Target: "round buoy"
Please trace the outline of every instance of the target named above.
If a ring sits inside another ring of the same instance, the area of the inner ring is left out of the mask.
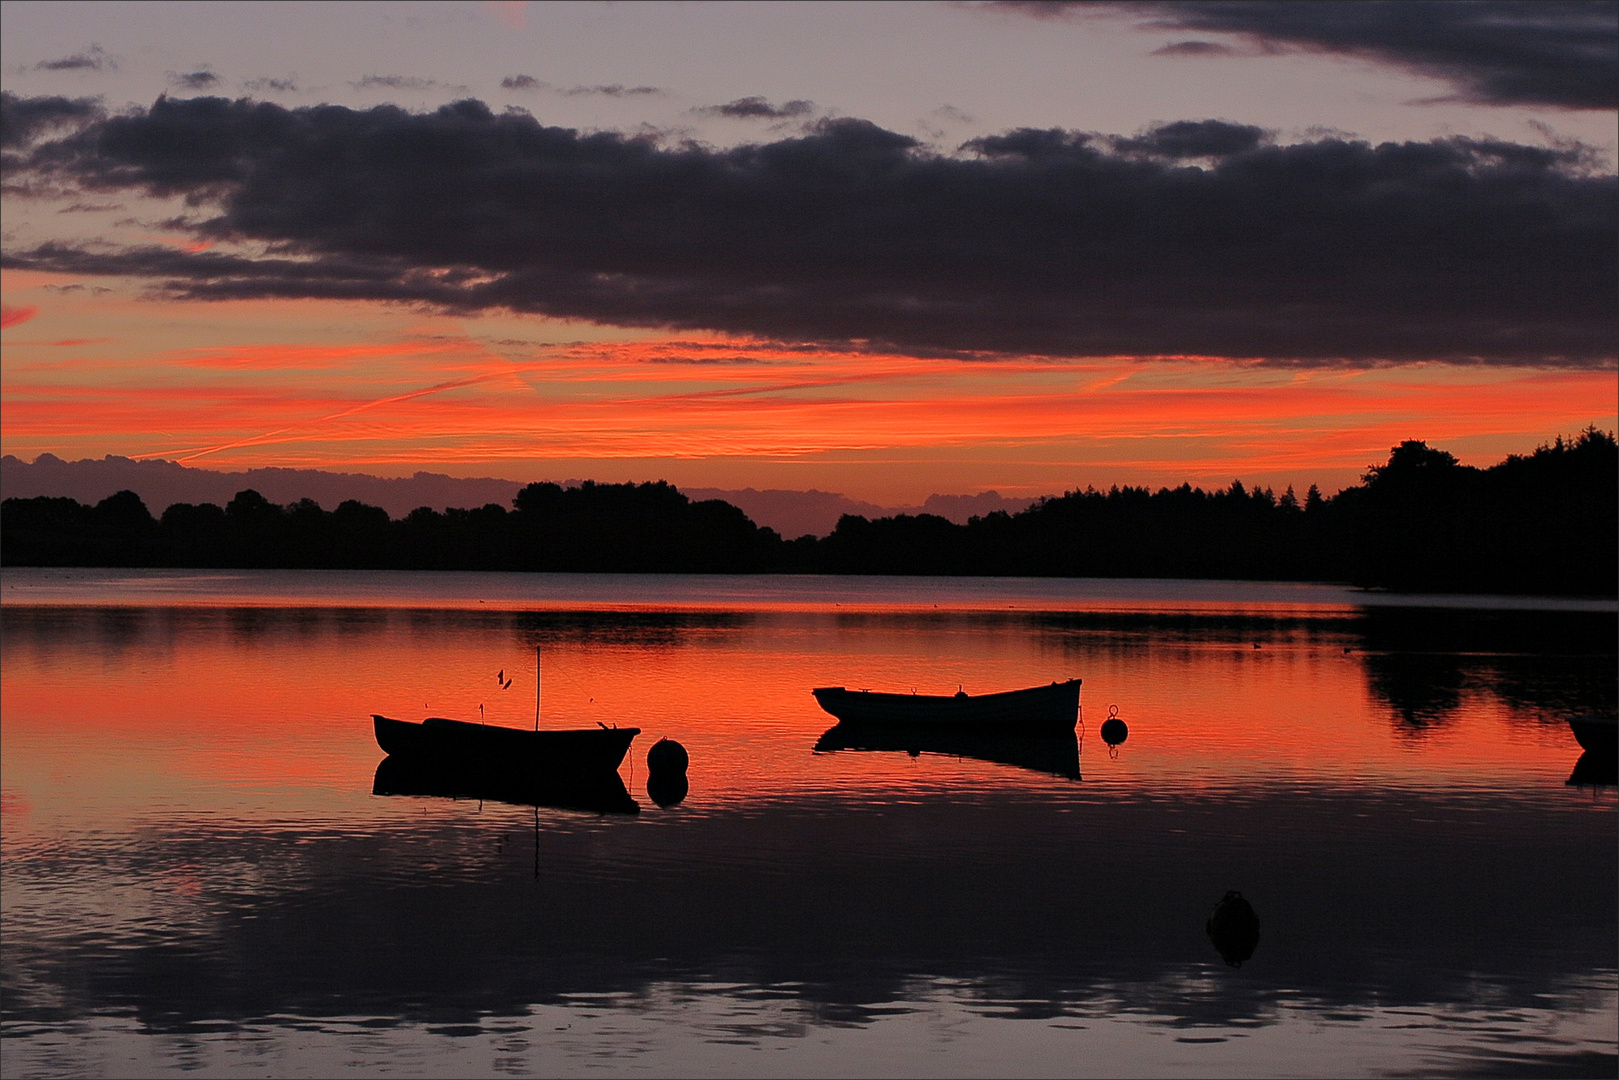
[[[1114,705],[1109,708],[1109,717],[1101,726],[1100,733],[1103,740],[1109,747],[1116,747],[1125,742],[1128,737],[1128,728],[1125,722],[1118,717],[1118,707]]]
[[[1259,939],[1259,922],[1251,903],[1235,890],[1229,890],[1214,908],[1206,923],[1206,933],[1228,966],[1239,967],[1254,954]]]
[[[662,773],[651,773],[647,779],[646,788],[648,797],[661,808],[668,809],[678,804],[687,796],[689,789],[688,780],[683,772],[666,771]]]
[[[684,775],[689,765],[689,757],[684,747],[679,743],[666,737],[661,739],[650,748],[647,754],[646,763],[650,774]]]

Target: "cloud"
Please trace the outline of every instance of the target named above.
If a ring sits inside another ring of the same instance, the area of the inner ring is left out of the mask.
[[[935,109],[917,121],[917,128],[937,143],[948,137],[951,125],[968,124],[977,122],[975,117],[952,105],[946,104]]]
[[[192,90],[207,90],[216,86],[222,81],[218,75],[208,70],[200,70],[188,73],[169,72],[168,77],[170,84],[183,89]]]
[[[45,284],[39,287],[49,291],[64,294],[87,292],[98,295],[112,292],[112,289],[101,286],[88,286],[82,283],[70,283],[66,284]]]
[[[1451,81],[1460,99],[1487,105],[1523,105],[1576,109],[1619,108],[1619,5],[1588,0],[1361,0],[1156,0],[1143,2],[1016,0],[992,5],[1044,17],[1093,14],[1109,9],[1142,16],[1146,29],[1238,34],[1267,49],[1285,48],[1359,56]],[[1157,54],[1208,55],[1207,42],[1185,42],[1159,49]]]
[[[1111,140],[1112,147],[1121,151],[1136,151],[1147,155],[1176,160],[1191,158],[1222,158],[1249,152],[1270,141],[1270,134],[1261,128],[1218,120],[1180,121],[1159,126],[1136,138],[1119,138]]]
[[[285,78],[262,77],[242,82],[242,88],[257,92],[292,92],[299,89],[296,80],[292,78]]]
[[[358,90],[382,88],[386,89],[421,90],[442,89],[458,92],[466,90],[465,86],[440,83],[434,79],[394,74],[386,75],[367,75],[348,84]]]
[[[784,119],[805,116],[814,112],[815,106],[812,101],[801,99],[789,100],[778,106],[770,104],[764,97],[751,96],[734,100],[725,104],[700,107],[692,110],[700,114],[740,119]]]
[[[1219,120],[1178,121],[1129,136],[1027,128],[978,139],[947,155],[861,119],[820,120],[794,138],[722,149],[554,127],[468,99],[418,114],[394,106],[289,108],[266,102],[169,98],[32,147],[9,172],[35,184],[186,198],[207,215],[191,232],[222,247],[194,254],[164,246],[95,251],[61,242],[6,253],[6,265],[84,276],[130,275],[183,298],[315,297],[415,302],[453,311],[505,310],[616,325],[709,331],[935,355],[1222,356],[1301,364],[1362,364],[1427,360],[1611,367],[1615,361],[1616,187],[1581,148],[1459,138],[1374,145],[1332,135],[1278,146],[1261,129]]]
[[[1153,51],[1151,55],[1160,56],[1219,56],[1234,55],[1236,50],[1227,45],[1203,40],[1186,40],[1167,44]]]
[[[621,84],[608,84],[608,85],[580,86],[557,88],[557,92],[565,96],[591,96],[595,95],[613,97],[662,96],[666,92],[659,87],[643,86],[627,87]]]
[[[10,92],[0,91],[0,148],[13,149],[25,147],[49,132],[68,126],[76,126],[105,115],[98,98],[69,98],[58,96],[20,97]],[[8,159],[6,163],[8,173],[13,163]]]
[[[0,304],[0,328],[8,328],[26,323],[38,314],[38,306],[18,306],[7,304]]]
[[[504,77],[501,81],[501,88],[509,90],[532,91],[547,90],[565,97],[598,96],[617,98],[627,98],[661,96],[667,93],[662,88],[648,86],[627,86],[620,84],[560,87],[526,74],[517,74]]]
[[[86,49],[74,54],[53,60],[42,61],[35,65],[37,70],[58,71],[92,71],[115,70],[118,66],[114,57],[97,44],[93,44]]]

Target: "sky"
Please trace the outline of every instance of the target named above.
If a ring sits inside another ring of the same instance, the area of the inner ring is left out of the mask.
[[[23,458],[158,457],[225,471],[271,465],[374,473],[666,481],[691,487],[821,489],[890,505],[988,489],[1022,497],[1117,484],[1343,488],[1412,437],[1482,466],[1589,426],[1616,427],[1616,126],[1619,8],[1607,3],[361,3],[7,3],[0,7],[4,198],[0,237],[0,450]]]

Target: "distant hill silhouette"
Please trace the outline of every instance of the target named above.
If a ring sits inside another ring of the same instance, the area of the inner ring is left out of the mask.
[[[223,506],[242,490],[253,489],[271,502],[284,504],[309,499],[329,510],[350,499],[380,508],[397,519],[424,505],[440,512],[495,503],[508,507],[523,483],[490,477],[460,478],[422,471],[406,478],[385,478],[366,474],[285,468],[263,468],[225,473],[163,460],[137,460],[114,456],[68,462],[48,453],[29,464],[10,454],[0,458],[0,498],[66,497],[92,505],[122,490],[134,491],[155,515],[177,503],[213,503]],[[826,536],[846,513],[875,518],[927,511],[964,525],[971,515],[1025,509],[1034,499],[1004,498],[994,491],[973,495],[931,495],[922,506],[887,507],[820,490],[681,488],[694,501],[720,499],[739,507],[755,522],[791,539],[806,534]],[[568,479],[561,486],[579,487],[583,480]]]
[[[693,500],[720,499],[740,508],[756,523],[773,529],[784,537],[795,538],[808,534],[823,537],[832,532],[842,516],[853,515],[874,519],[905,514],[929,513],[964,526],[970,518],[998,511],[1015,512],[1025,509],[1037,500],[1033,498],[1007,498],[992,490],[975,495],[932,495],[920,506],[883,506],[834,493],[815,490],[681,488]]]
[[[421,505],[440,510],[497,503],[508,506],[523,485],[515,481],[493,478],[460,478],[420,471],[407,478],[385,478],[364,474],[285,468],[261,468],[235,472],[218,472],[161,460],[137,460],[114,456],[69,462],[43,453],[31,465],[9,454],[0,459],[0,495],[7,498],[66,497],[92,504],[122,490],[133,491],[157,515],[174,503],[213,503],[223,506],[242,490],[253,489],[273,503],[290,503],[307,498],[329,509],[351,499],[384,509],[391,517],[402,517]]]
[[[997,491],[992,490],[973,495],[931,495],[916,512],[938,516],[959,524],[967,524],[972,517],[983,516],[996,512],[1015,513],[1025,510],[1039,500],[1032,497],[1022,498],[1001,496]]]
[[[773,529],[783,537],[796,538],[805,535],[825,536],[833,530],[842,516],[852,514],[870,517],[885,516],[896,512],[895,508],[888,508],[835,493],[813,489],[806,491],[775,489],[755,489],[681,488],[685,494],[696,500],[719,499],[739,507],[756,523]]]

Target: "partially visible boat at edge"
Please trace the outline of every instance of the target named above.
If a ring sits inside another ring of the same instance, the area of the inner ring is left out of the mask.
[[[822,708],[846,725],[889,725],[1027,732],[1072,732],[1076,726],[1081,679],[1073,679],[1044,686],[975,696],[960,692],[949,696],[873,692],[835,687],[816,688],[812,692]]]
[[[1570,786],[1585,787],[1612,787],[1619,784],[1619,762],[1613,754],[1603,755],[1587,749],[1581,753],[1566,784]]]
[[[1619,717],[1599,715],[1568,716],[1567,722],[1576,740],[1583,749],[1591,753],[1611,758],[1619,756]]]

